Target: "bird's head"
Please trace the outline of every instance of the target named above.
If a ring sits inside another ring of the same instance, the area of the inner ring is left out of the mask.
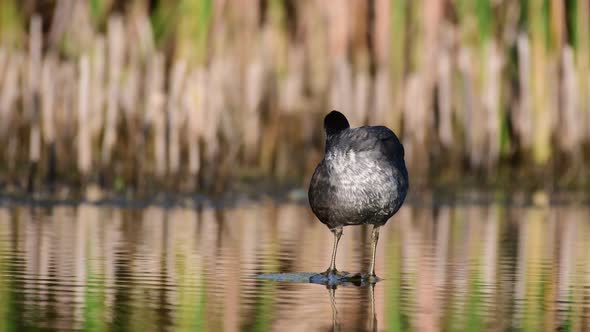
[[[343,114],[334,110],[327,114],[324,120],[324,127],[327,137],[333,136],[346,129],[350,128],[349,122]]]

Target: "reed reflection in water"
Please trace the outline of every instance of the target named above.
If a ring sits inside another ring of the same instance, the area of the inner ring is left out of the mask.
[[[265,331],[340,330],[427,331],[501,331],[515,329],[532,331],[555,330],[579,331],[590,329],[590,238],[589,207],[565,205],[551,207],[509,207],[497,205],[406,206],[383,228],[377,256],[377,274],[386,279],[372,287],[340,287],[331,291],[319,285],[273,282],[254,278],[257,273],[322,271],[330,258],[332,234],[315,219],[305,205],[264,202],[220,210],[152,207],[133,209],[88,205],[50,207],[6,206],[0,208],[0,331],[23,330],[29,328],[150,331],[154,330]],[[369,263],[370,228],[348,227],[342,238],[337,265],[352,272],[366,271]]]

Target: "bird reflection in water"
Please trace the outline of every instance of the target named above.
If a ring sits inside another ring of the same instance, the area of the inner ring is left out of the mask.
[[[376,285],[381,279],[369,279],[360,274],[351,274],[343,271],[343,273],[352,277],[336,279],[338,278],[314,278],[319,273],[309,272],[297,272],[293,273],[278,273],[258,274],[255,278],[264,280],[278,282],[311,283],[325,286],[328,291],[332,312],[332,326],[331,331],[339,331],[340,329],[336,299],[336,290],[340,287],[357,287],[361,289],[366,289],[369,293],[370,312],[369,313],[369,322],[367,331],[377,331],[378,327],[375,306],[374,290]],[[359,328],[354,329],[359,331]],[[361,328],[360,330],[365,330]]]
[[[369,293],[370,311],[369,316],[369,322],[367,331],[378,331],[378,324],[375,307],[375,301],[374,290],[376,283],[372,283],[368,284],[356,285],[360,287],[367,288]],[[337,285],[333,285],[331,286],[326,286],[328,290],[329,294],[331,307],[332,311],[332,327],[331,331],[340,331],[340,324],[338,316],[338,311],[336,301],[336,295]]]

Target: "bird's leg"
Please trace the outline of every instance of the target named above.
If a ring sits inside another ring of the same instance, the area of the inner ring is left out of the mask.
[[[379,237],[379,230],[380,226],[373,226],[372,235],[372,257],[371,261],[370,266],[369,278],[376,278],[375,269],[375,264],[376,250],[377,244]]]
[[[331,230],[334,235],[334,240],[333,249],[330,267],[329,268],[325,273],[326,275],[333,274],[337,274],[338,272],[335,265],[337,249],[340,238],[342,234],[342,225]]]

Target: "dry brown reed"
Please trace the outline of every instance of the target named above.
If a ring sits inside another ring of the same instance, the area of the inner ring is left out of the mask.
[[[588,29],[579,20],[588,17],[588,4],[580,3],[573,15],[557,0],[546,9],[538,4],[507,1],[482,1],[502,20],[487,22],[466,2],[381,0],[369,1],[294,2],[270,1],[265,7],[256,2],[236,6],[225,1],[190,1],[178,11],[166,6],[168,29],[163,32],[148,10],[147,2],[139,0],[122,7],[108,1],[106,16],[94,20],[88,3],[59,0],[49,15],[41,13],[30,16],[27,48],[8,38],[0,42],[0,134],[2,174],[19,174],[22,164],[40,165],[40,174],[30,174],[34,181],[54,168],[62,178],[100,179],[148,185],[155,180],[177,179],[193,190],[197,184],[220,181],[223,175],[271,174],[282,177],[308,175],[321,150],[321,116],[333,108],[346,113],[353,126],[382,123],[392,127],[403,138],[411,171],[418,182],[451,169],[458,178],[467,170],[488,170],[492,178],[498,166],[563,172],[577,165],[573,178],[587,175],[584,166],[590,134],[590,102]],[[565,26],[577,16],[576,38]],[[519,20],[525,9],[531,17],[525,26]],[[551,13],[547,21],[539,23],[545,9]],[[550,27],[550,37],[544,35],[544,24]],[[0,33],[11,31],[0,25]],[[74,164],[78,173],[69,172]]]

